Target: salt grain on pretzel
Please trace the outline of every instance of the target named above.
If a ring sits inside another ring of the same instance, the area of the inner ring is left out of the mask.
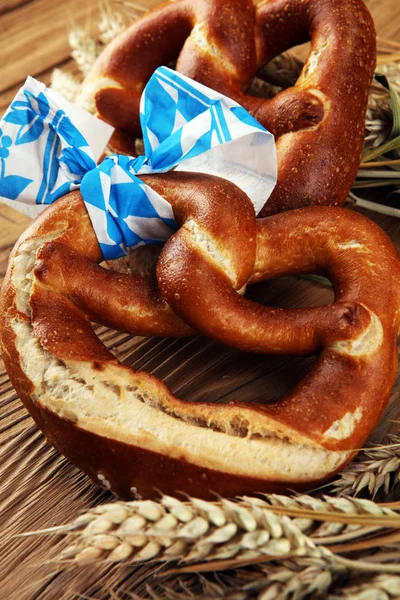
[[[365,117],[369,89],[374,72],[376,49],[374,25],[370,14],[362,0],[267,0],[254,7],[251,0],[235,0],[228,2],[217,0],[174,0],[156,8],[134,24],[105,49],[84,83],[78,102],[119,129],[114,140],[115,149],[133,151],[132,137],[140,136],[139,103],[142,90],[156,67],[177,58],[177,70],[232,97],[251,112],[277,139],[278,169],[278,184],[263,210],[262,216],[306,205],[341,205],[345,200],[356,175],[363,146]],[[284,91],[270,101],[249,96],[246,91],[258,69],[282,52],[311,38],[311,52],[295,86]]]
[[[194,332],[174,315],[150,282],[103,270],[97,263],[102,258],[80,195],[76,191],[48,208],[28,229],[14,248],[3,288],[1,311],[1,338],[4,360],[14,387],[51,443],[94,479],[123,496],[154,496],[156,488],[172,494],[180,490],[206,498],[213,491],[226,495],[306,487],[328,477],[347,462],[372,430],[387,403],[397,366],[396,339],[400,322],[400,263],[394,247],[379,228],[361,215],[337,208],[306,208],[255,222],[253,207],[242,191],[226,181],[201,175],[177,173],[142,178],[171,202],[180,229],[165,246],[158,269],[159,282],[171,305],[194,327],[232,345],[260,351],[307,352],[323,346],[321,357],[311,373],[287,396],[272,406],[234,403],[223,405],[179,401],[157,378],[120,364],[96,338],[88,317],[129,331],[165,335],[187,335]],[[328,274],[335,285],[336,303],[322,308],[287,310],[265,308],[243,299],[240,294],[248,281],[313,270]]]

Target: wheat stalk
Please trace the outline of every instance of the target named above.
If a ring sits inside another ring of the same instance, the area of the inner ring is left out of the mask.
[[[285,52],[271,61],[259,71],[259,77],[273,83],[281,89],[285,89],[294,85],[296,82],[304,66],[304,62],[302,61],[293,54],[289,52]]]
[[[177,579],[167,578],[155,588],[147,587],[148,595],[154,600],[179,600],[183,598],[190,600],[246,600],[255,599],[270,600],[312,597],[317,598],[324,597],[332,582],[346,572],[344,568],[332,569],[327,569],[325,564],[316,564],[310,565],[301,559],[297,561],[286,561],[279,565],[264,564],[248,568],[236,569],[228,574],[224,573],[186,576]]]
[[[62,69],[57,68],[52,71],[50,87],[55,90],[62,94],[65,98],[72,102],[76,99],[81,83],[78,77]]]
[[[367,494],[373,498],[382,490],[385,496],[399,484],[400,480],[400,438],[396,437],[392,437],[393,443],[379,446],[369,449],[365,449],[359,453],[353,462],[341,472],[339,478],[333,483],[334,489],[334,494],[342,496],[356,496],[361,493]]]
[[[349,581],[342,584],[339,589],[335,590],[327,596],[327,600],[370,600],[374,599],[379,600],[397,600],[400,596],[400,576],[391,576],[380,574],[364,581],[355,579]]]
[[[309,495],[294,496],[290,497],[272,494],[265,496],[265,500],[275,512],[291,516],[295,525],[305,534],[309,536],[316,545],[333,546],[335,551],[339,544],[345,547],[355,541],[363,540],[363,544],[368,544],[368,536],[375,536],[387,526],[398,527],[398,512],[392,510],[391,506],[380,505],[370,500],[354,498],[334,497],[317,498]],[[252,502],[259,502],[256,498]]]
[[[361,578],[342,569],[327,570],[321,565],[308,565],[301,560],[296,562],[286,561],[281,565],[263,565],[248,569],[236,570],[228,574],[215,574],[166,580],[155,589],[147,585],[147,593],[152,600],[181,600],[184,596],[185,600],[288,600],[310,598],[324,598],[328,600],[391,600],[398,599],[400,595],[400,576],[380,574]],[[116,596],[116,599],[135,598],[128,592],[127,596]]]
[[[124,13],[113,10],[110,4],[105,3],[101,8],[100,15],[100,20],[98,24],[99,35],[93,37],[88,30],[77,26],[73,26],[69,34],[69,44],[72,50],[71,54],[83,76],[87,75],[106,44],[110,42],[127,27],[128,23],[127,17]]]
[[[393,123],[393,119],[389,91],[382,85],[374,79],[370,91],[366,118],[365,141],[365,148],[376,148],[382,145],[390,139]]]
[[[125,13],[114,10],[110,4],[106,2],[101,9],[101,19],[98,26],[99,30],[99,41],[102,45],[106,45],[116,38],[121,32],[125,30],[130,23],[130,20]]]
[[[235,502],[223,499],[219,502],[208,502],[197,499],[184,502],[164,495],[160,502],[148,501],[118,502],[97,507],[63,528],[57,528],[57,533],[64,533],[74,537],[74,543],[63,552],[60,558],[64,560],[73,560],[79,563],[101,561],[118,562],[122,561],[137,562],[153,560],[164,561],[179,560],[185,563],[193,563],[207,561],[222,561],[232,559],[250,561],[262,557],[310,556],[330,559],[330,551],[319,547],[303,533],[300,527],[286,515],[275,514],[271,509],[272,505],[265,501],[250,498]]]
[[[72,50],[71,54],[83,76],[87,75],[96,60],[102,51],[102,46],[95,38],[91,37],[87,31],[80,27],[73,27],[69,34],[69,44]]]
[[[398,63],[393,63],[389,64],[381,64],[379,67],[379,72],[386,76],[390,81],[392,85],[396,90],[396,91],[400,93],[400,69]]]
[[[323,562],[325,566],[342,567],[370,571],[400,572],[400,566],[396,564],[369,564],[365,561],[347,559],[334,553],[370,548],[383,545],[396,545],[400,540],[400,513],[391,506],[380,505],[368,500],[327,497],[323,499],[305,495],[290,497],[269,494],[264,499],[245,497],[236,501],[222,499],[217,502],[208,502],[193,498],[186,502],[164,495],[159,502],[149,501],[117,502],[100,506],[79,517],[71,524],[36,533],[62,533],[74,541],[61,554],[60,561],[78,564],[93,562],[130,562],[156,561],[161,562],[180,561],[179,573],[223,570],[267,560],[282,559],[295,556]],[[387,528],[395,528],[394,532],[387,533]]]

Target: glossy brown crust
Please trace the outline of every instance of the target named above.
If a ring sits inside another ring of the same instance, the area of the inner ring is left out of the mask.
[[[257,220],[257,256],[252,282],[295,273],[318,273],[328,276],[334,284],[335,304],[318,308],[285,310],[260,306],[234,293],[229,283],[206,266],[186,243],[181,230],[166,243],[158,264],[158,279],[162,293],[174,311],[194,327],[221,342],[249,351],[290,354],[313,353],[321,348],[325,348],[313,369],[290,394],[277,403],[255,408],[331,450],[342,450],[361,447],[377,422],[388,400],[397,369],[396,341],[400,320],[400,265],[397,253],[387,236],[378,226],[359,214],[349,210],[331,207],[308,207]],[[368,325],[372,314],[381,322],[383,336],[380,345],[360,354],[337,350],[335,341],[356,339]],[[364,415],[350,437],[328,439],[324,432],[333,424],[359,408]],[[207,286],[207,295],[197,296],[198,286]],[[196,279],[189,279],[188,272],[196,271]],[[209,301],[210,296],[218,299],[218,304]],[[196,305],[189,300],[196,296]]]
[[[103,373],[110,367],[120,369],[120,377],[133,377],[149,395],[157,396],[162,411],[178,420],[186,419],[219,432],[225,422],[239,423],[236,434],[244,438],[259,427],[290,439],[291,443],[347,453],[340,464],[340,468],[366,440],[386,405],[397,368],[396,338],[400,321],[400,265],[397,253],[387,236],[369,220],[351,211],[335,208],[305,208],[256,221],[252,205],[244,193],[227,181],[199,174],[173,173],[143,177],[145,181],[171,202],[180,229],[163,248],[158,267],[158,282],[175,315],[152,281],[106,271],[96,264],[101,260],[100,251],[79,193],[73,193],[48,208],[25,232],[14,249],[1,294],[1,342],[5,364],[17,392],[51,443],[94,479],[101,473],[117,494],[152,496],[156,487],[170,494],[180,490],[206,498],[213,491],[226,495],[304,487],[318,483],[320,478],[303,481],[267,476],[260,478],[210,468],[206,458],[191,462],[184,455],[176,457],[166,448],[162,453],[140,444],[127,444],[101,432],[85,429],[66,413],[58,413],[38,397],[22,365],[13,324],[17,320],[32,324],[35,338],[57,361],[86,365],[95,373]],[[94,334],[88,317],[136,334],[189,335],[196,329],[233,346],[260,352],[306,353],[325,347],[314,369],[290,394],[272,406],[235,403],[227,405],[193,404],[174,398],[166,387],[153,377],[119,365]],[[290,311],[257,306],[238,295],[247,282],[301,272],[319,272],[330,276],[335,286],[336,302],[330,306]],[[18,309],[14,278],[24,252],[35,253],[29,316]],[[361,340],[375,322],[367,345]],[[323,478],[330,476],[334,469],[326,469]],[[340,432],[340,422],[349,430]],[[87,280],[78,270],[85,269]],[[184,317],[189,326],[176,315]]]
[[[277,405],[266,407],[267,411],[277,419],[292,419],[295,415],[297,428],[312,426],[316,439],[321,434],[332,417],[339,419],[347,412],[362,408],[365,418],[360,421],[352,438],[353,448],[361,448],[370,432],[376,425],[388,401],[397,371],[398,361],[396,344],[400,322],[400,263],[397,251],[383,230],[374,223],[352,210],[333,208],[326,208],[322,211],[314,207],[289,212],[259,221],[257,241],[258,256],[253,281],[274,277],[288,273],[315,272],[327,276],[333,283],[336,302],[356,302],[377,317],[382,327],[382,341],[378,348],[359,356],[337,352],[334,344],[323,351],[315,366],[296,388]],[[333,448],[341,446],[341,441],[331,441],[325,447]],[[368,382],[364,377],[367,373]]]
[[[56,232],[55,241],[41,246],[36,266],[39,279],[45,283],[50,278],[55,290],[72,298],[76,305],[84,309],[90,318],[95,321],[99,318],[103,322],[124,331],[141,335],[155,335],[179,337],[195,333],[174,314],[161,296],[154,280],[107,270],[97,264],[102,261],[102,255],[86,209],[79,192],[73,192],[44,211],[21,236],[10,257],[9,265],[12,265],[19,247],[26,241],[44,237]],[[6,298],[10,285],[10,272],[3,282],[2,296]],[[136,314],[129,310],[130,305],[135,306]]]
[[[195,328],[205,334],[224,343],[246,351],[266,353],[299,354],[309,354],[338,340],[352,339],[364,329],[370,317],[358,302],[336,302],[330,306],[286,310],[261,306],[244,298],[236,292],[248,282],[241,279],[234,286],[224,270],[216,268],[214,263],[205,260],[205,247],[193,247],[193,238],[187,235],[186,227],[182,227],[165,245],[158,262],[157,275],[161,292],[174,311]],[[238,229],[242,230],[241,224],[236,220],[236,230],[232,227],[228,230],[218,222],[214,222],[212,231],[205,223],[208,237],[213,237],[229,256],[234,256],[233,251],[242,253],[240,244],[235,244]],[[175,208],[178,204],[181,191],[176,184],[176,174],[169,173],[151,178],[151,186],[159,193],[170,200]],[[174,210],[179,224],[183,226],[190,217],[186,211],[181,213]],[[256,242],[254,234],[246,236],[245,246],[248,250]],[[346,238],[346,211],[341,221]],[[204,223],[202,215],[197,214],[198,221]],[[279,263],[279,252],[273,254]],[[259,234],[257,246],[263,241]],[[309,219],[304,215],[304,227]],[[198,202],[197,197],[193,197],[194,204]],[[329,219],[329,213],[323,216]]]
[[[20,356],[16,348],[16,339],[11,324],[17,313],[10,303],[10,291],[6,289],[2,297],[3,306],[7,309],[7,318],[3,312],[1,337],[4,362],[10,378],[22,401],[40,429],[45,433],[47,442],[52,445],[61,453],[90,477],[97,484],[101,484],[98,474],[103,476],[115,494],[125,499],[157,498],[160,492],[176,496],[189,494],[195,497],[213,499],[218,494],[225,497],[264,492],[285,493],[291,490],[304,491],[323,482],[327,477],[335,475],[336,471],[328,472],[322,479],[309,482],[280,481],[239,476],[192,464],[183,457],[178,459],[94,433],[81,428],[66,417],[61,418],[38,401],[32,401],[33,386],[20,366]],[[83,357],[77,344],[72,346],[72,359],[87,360],[93,359],[89,338],[83,347],[85,355]],[[49,309],[52,304],[45,306],[49,323],[55,324],[54,316]],[[108,362],[111,358],[100,351],[96,355],[96,360]],[[345,463],[351,459],[351,453]]]
[[[115,127],[136,137],[141,136],[139,117],[140,96],[148,80],[158,66],[166,64],[180,55],[183,73],[186,64],[190,64],[197,45],[193,41],[191,34],[196,25],[207,28],[207,38],[211,47],[226,57],[231,73],[227,76],[235,86],[246,85],[249,79],[249,73],[255,71],[255,45],[254,36],[247,36],[247,32],[254,30],[254,12],[251,0],[233,0],[228,3],[204,1],[179,0],[167,2],[157,7],[120,35],[106,48],[97,61],[85,82],[80,97],[86,97],[86,87],[99,78],[107,78],[109,82],[104,81],[94,93],[95,110],[100,117]],[[128,142],[125,136],[118,133],[114,139],[116,149],[132,153],[134,146]],[[203,58],[202,53],[198,54],[199,69],[211,70],[210,57],[206,51]],[[227,64],[221,65],[213,59],[212,73],[219,73],[219,78],[226,79]]]
[[[310,488],[310,483],[280,482],[233,475],[189,463],[183,458],[177,459],[92,433],[63,418],[32,400],[32,384],[26,377],[19,364],[19,354],[16,352],[14,334],[7,326],[3,331],[3,337],[7,351],[3,357],[12,382],[25,406],[41,430],[45,433],[47,442],[53,446],[69,460],[87,474],[97,484],[101,483],[97,475],[101,473],[111,485],[113,493],[125,499],[157,498],[161,492],[175,496],[190,494],[195,497],[207,499],[215,499],[215,493],[225,497],[264,492],[285,493],[295,489],[300,492]],[[323,482],[314,480],[313,486]]]
[[[376,42],[373,21],[363,0],[265,0],[255,8],[250,0],[235,0],[229,3],[218,0],[174,0],[158,7],[139,20],[107,47],[84,82],[79,101],[90,105],[97,115],[119,129],[114,138],[114,148],[121,152],[134,153],[134,145],[127,135],[140,136],[139,111],[140,96],[147,81],[157,67],[177,57],[177,70],[233,98],[248,109],[277,138],[278,183],[261,216],[307,205],[341,205],[345,200],[357,173],[363,146],[365,117],[369,90],[376,61]],[[247,95],[246,90],[258,69],[282,52],[311,38],[311,53],[295,86],[286,90],[269,101]]]
[[[264,105],[255,108],[255,117],[266,111],[261,119],[277,133],[278,175],[279,183],[262,212],[262,216],[284,210],[307,205],[341,205],[346,199],[359,167],[364,140],[365,117],[369,91],[374,72],[376,59],[376,36],[372,18],[363,1],[359,0],[272,0],[260,4],[257,11],[256,34],[258,63],[264,63],[291,46],[311,39],[311,53],[296,84]],[[322,111],[322,117],[317,116],[319,107]]]

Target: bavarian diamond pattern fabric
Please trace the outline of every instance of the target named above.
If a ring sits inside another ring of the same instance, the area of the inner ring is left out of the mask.
[[[105,259],[122,257],[127,247],[165,241],[176,229],[173,213],[170,204],[140,180],[140,174],[164,172],[174,168],[190,171],[211,173],[229,179],[241,187],[252,198],[257,213],[266,201],[276,182],[276,161],[274,139],[249,113],[232,100],[165,67],[155,70],[142,95],[140,114],[145,150],[145,155],[137,158],[115,155],[107,157],[98,166],[91,146],[76,124],[76,119],[60,107],[50,91],[30,77],[14,100],[0,123],[0,198],[18,207],[23,203],[44,207],[74,189],[80,189]]]
[[[0,196],[7,199],[40,204],[49,204],[69,191],[77,188],[84,173],[96,166],[86,140],[75,127],[64,111],[51,103],[46,95],[46,87],[32,78],[28,78],[24,86],[19,92],[0,123]]]
[[[82,178],[81,191],[84,200],[104,256],[108,259],[114,258],[124,255],[126,247],[130,247],[145,243],[155,243],[167,240],[175,230],[175,222],[170,204],[135,176],[135,159],[125,156],[113,155],[105,159],[97,168],[90,171]]]

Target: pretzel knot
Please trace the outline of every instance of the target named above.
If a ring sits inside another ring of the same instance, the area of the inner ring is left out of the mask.
[[[381,229],[360,214],[333,207],[303,208],[256,221],[249,198],[230,182],[209,176],[176,172],[142,178],[170,202],[180,228],[164,246],[156,270],[162,296],[153,280],[107,270],[98,264],[102,256],[79,192],[73,192],[50,207],[28,228],[13,251],[3,289],[1,312],[1,341],[6,367],[17,392],[51,443],[80,468],[122,496],[155,496],[155,487],[173,495],[179,490],[204,498],[215,492],[226,495],[305,488],[327,478],[351,459],[376,424],[388,400],[397,367],[396,337],[400,326],[400,262],[394,247]],[[304,354],[323,350],[314,368],[287,396],[272,405],[191,403],[177,399],[157,378],[120,364],[105,348],[92,330],[91,319],[134,334],[185,336],[200,331],[231,346],[257,352]],[[317,272],[329,276],[335,288],[336,302],[327,306],[286,310],[261,306],[242,297],[246,284],[287,274]]]
[[[132,137],[140,136],[139,111],[140,97],[146,83],[156,68],[177,58],[176,70],[233,98],[253,114],[277,138],[278,184],[261,214],[265,215],[308,205],[341,205],[345,200],[356,175],[363,147],[365,118],[369,90],[375,66],[376,50],[375,32],[372,18],[362,0],[266,0],[255,8],[251,0],[234,0],[227,2],[216,0],[173,0],[151,11],[114,40],[101,55],[83,84],[78,103],[118,128],[114,141],[115,150],[134,153]],[[250,96],[246,92],[257,70],[283,51],[311,39],[311,51],[295,86],[281,92],[275,98],[267,100]]]

